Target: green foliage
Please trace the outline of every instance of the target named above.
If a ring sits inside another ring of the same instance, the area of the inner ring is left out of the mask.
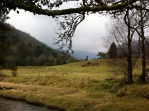
[[[5,25],[5,20],[8,19],[7,15],[3,13],[0,13],[0,69],[9,69],[15,71],[17,70],[17,67],[15,65],[11,64],[6,61],[6,56],[8,55],[8,51],[10,44],[10,43],[9,39],[7,35],[4,34],[8,32],[11,30],[9,26],[6,24]]]
[[[16,71],[17,70],[17,66],[13,65],[15,64],[5,63],[4,66],[5,69],[9,69],[13,71]]]
[[[97,56],[100,56],[98,57],[102,59],[105,58],[106,54],[107,53],[102,52],[98,52]]]

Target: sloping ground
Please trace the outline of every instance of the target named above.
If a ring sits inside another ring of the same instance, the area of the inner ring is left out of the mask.
[[[6,97],[24,100],[31,103],[41,104],[50,107],[55,108],[60,110],[75,111],[133,111],[148,111],[149,109],[148,105],[149,105],[149,84],[142,85],[136,84],[130,85],[126,85],[120,84],[123,75],[117,72],[117,68],[109,66],[107,63],[108,60],[97,60],[95,61],[86,61],[78,62],[59,66],[47,67],[19,67],[17,77],[11,77],[11,72],[7,70],[2,71],[7,76],[0,83],[0,95]],[[85,64],[88,64],[88,62],[91,64],[97,64],[99,65],[89,65],[89,67],[81,67]]]
[[[5,55],[5,59],[6,59],[5,63],[9,63],[21,66],[50,66],[63,64],[72,62],[76,60],[68,54],[64,53],[63,51],[57,50],[54,49],[41,42],[37,40],[29,34],[14,28],[14,27],[11,26],[7,24],[10,28],[11,30],[5,34],[7,36],[7,40],[5,41],[8,41],[9,45],[7,49],[7,51],[3,51],[3,56]],[[5,52],[6,54],[4,54]]]

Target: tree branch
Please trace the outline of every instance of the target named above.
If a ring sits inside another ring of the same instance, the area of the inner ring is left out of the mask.
[[[131,4],[135,2],[135,0],[131,0],[128,2],[114,5],[108,6],[109,5],[97,6],[93,7],[85,6],[77,8],[72,8],[60,10],[49,10],[40,8],[37,6],[29,4],[26,4],[22,2],[19,2],[15,1],[14,3],[14,0],[0,0],[0,3],[4,5],[4,6],[10,8],[11,10],[11,7],[17,7],[17,8],[26,10],[34,13],[39,14],[50,16],[62,15],[75,13],[88,12],[95,12],[104,11],[121,10],[125,8]]]

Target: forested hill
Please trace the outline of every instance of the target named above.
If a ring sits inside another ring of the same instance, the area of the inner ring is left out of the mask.
[[[17,65],[25,66],[26,65],[35,65],[33,66],[42,65],[56,65],[63,64],[74,61],[74,60],[70,55],[63,53],[65,52],[55,50],[42,43],[34,38],[30,35],[26,33],[14,28],[15,27],[9,26],[11,27],[11,31],[7,32],[6,35],[8,39],[9,47],[6,54],[6,62],[9,63]]]

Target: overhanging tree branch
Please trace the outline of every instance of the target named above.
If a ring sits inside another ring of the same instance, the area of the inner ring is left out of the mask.
[[[61,48],[66,48],[67,52],[69,52],[69,50],[73,52],[72,47],[72,38],[74,35],[74,33],[77,27],[85,18],[85,13],[81,13],[83,14],[73,14],[65,16],[62,16],[63,19],[60,21],[59,18],[55,17],[58,19],[56,20],[58,24],[60,27],[61,28],[59,28],[57,33],[58,37],[53,38],[55,39],[55,44],[59,45],[60,48],[63,49]]]
[[[11,9],[16,9],[16,7],[20,9],[23,9],[37,14],[41,14],[51,16],[62,15],[75,13],[88,12],[92,12],[107,11],[118,10],[122,10],[128,6],[134,3],[137,0],[129,0],[128,2],[112,5],[103,5],[91,7],[92,6],[84,6],[76,8],[72,8],[60,10],[53,10],[43,9],[39,7],[35,4],[34,5],[23,3],[25,2],[21,2],[13,0],[1,0],[0,3],[4,5],[2,6],[4,6]]]

